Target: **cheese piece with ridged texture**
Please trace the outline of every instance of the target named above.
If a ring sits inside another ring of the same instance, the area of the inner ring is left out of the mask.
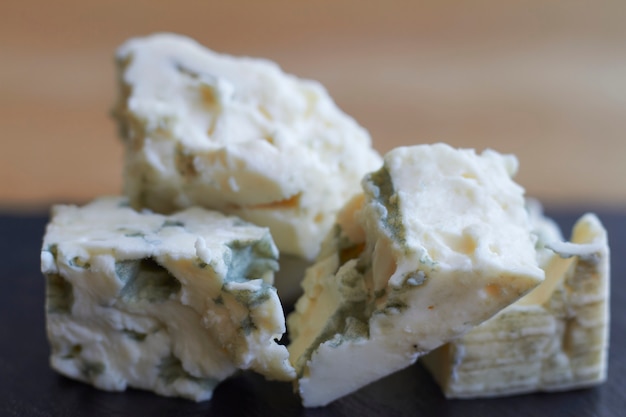
[[[285,331],[283,311],[272,281],[277,265],[278,252],[267,229],[218,213],[194,207],[168,216],[132,210],[124,198],[104,197],[83,206],[54,206],[41,251],[41,267],[46,279],[46,310],[47,332],[51,348],[50,365],[63,375],[89,383],[103,390],[120,391],[129,386],[153,391],[164,396],[180,396],[199,401],[209,399],[216,385],[240,369],[251,369],[271,379],[290,380],[296,375],[289,362],[287,349],[275,342]]]
[[[606,231],[597,217],[587,213],[575,225],[570,242],[544,239],[555,235],[542,224],[537,224],[541,252],[549,252],[551,256],[542,255],[542,265],[546,273],[546,280],[526,296],[457,340],[440,348],[423,358],[423,362],[433,375],[448,398],[494,397],[540,391],[556,391],[593,386],[606,381],[609,339],[609,251]]]
[[[363,182],[364,193],[354,198],[339,215],[334,232],[329,235],[315,264],[308,270],[303,283],[304,293],[287,322],[292,341],[289,351],[298,375],[298,389],[305,406],[322,406],[367,384],[414,363],[418,357],[461,335],[515,301],[541,282],[544,276],[535,259],[535,245],[528,214],[524,207],[523,189],[510,179],[518,166],[515,158],[487,150],[479,155],[472,150],[456,150],[444,144],[398,148],[386,154],[382,169],[366,176]]]
[[[210,51],[189,38],[171,34],[157,34],[143,38],[131,39],[119,48],[117,55],[120,89],[118,101],[114,110],[126,148],[125,190],[134,208],[146,208],[165,213],[194,204],[236,215],[258,225],[269,227],[281,254],[288,254],[312,260],[318,252],[322,240],[333,225],[335,214],[350,196],[359,192],[360,178],[381,165],[380,155],[372,149],[370,135],[352,119],[340,110],[319,83],[300,79],[285,73],[274,63],[267,60],[229,56]]]

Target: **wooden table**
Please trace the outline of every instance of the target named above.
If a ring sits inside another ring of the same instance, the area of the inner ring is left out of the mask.
[[[286,71],[323,82],[341,107],[371,131],[376,147],[383,152],[397,145],[442,141],[461,147],[491,148],[519,155],[521,168],[518,179],[528,192],[553,205],[626,207],[626,1],[529,1],[523,2],[399,1],[321,0],[310,2],[233,0],[229,1],[14,0],[3,0],[0,9],[0,206],[22,209],[45,206],[50,202],[84,201],[97,195],[117,193],[121,190],[122,150],[108,113],[115,96],[114,49],[127,38],[159,31],[182,32],[219,51],[265,57],[278,61]]]

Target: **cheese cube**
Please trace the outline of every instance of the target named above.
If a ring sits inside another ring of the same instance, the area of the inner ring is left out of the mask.
[[[338,108],[320,84],[285,74],[274,62],[250,58],[239,58],[218,54],[185,37],[171,34],[158,34],[142,38],[132,39],[120,47],[117,54],[120,88],[119,98],[114,110],[126,148],[125,190],[134,208],[147,208],[164,213],[194,205],[202,206],[235,215],[259,225],[269,227],[281,254],[293,255],[311,260],[317,255],[322,240],[333,225],[335,214],[351,195],[360,192],[359,183],[364,174],[381,166],[380,156],[372,149],[369,134]]]
[[[553,239],[556,233],[547,230],[543,220],[537,226],[542,265],[546,273],[546,280],[526,296],[460,338],[436,350],[423,358],[423,362],[433,375],[448,398],[493,397],[539,391],[556,391],[596,385],[606,380],[607,368],[609,324],[609,251],[606,231],[595,214],[586,214],[575,224],[570,244]]]
[[[164,396],[180,396],[199,401],[209,399],[216,385],[240,369],[252,369],[271,379],[290,380],[296,375],[289,363],[287,349],[275,343],[285,330],[283,311],[272,282],[278,253],[267,229],[255,226],[236,218],[197,208],[192,208],[167,216],[145,212],[139,213],[130,208],[126,199],[107,196],[82,207],[54,206],[41,251],[41,266],[47,282],[46,301],[47,332],[51,348],[50,365],[63,375],[86,382],[105,390],[120,391],[129,386],[153,391]]]
[[[334,232],[328,238],[316,263],[308,270],[303,283],[304,295],[297,303],[293,314],[288,317],[288,327],[292,340],[289,351],[298,375],[298,388],[305,406],[321,406],[415,362],[418,357],[461,335],[518,299],[541,282],[545,276],[535,260],[535,243],[528,214],[524,207],[523,189],[510,179],[517,167],[516,158],[487,151],[478,156],[473,150],[456,150],[443,144],[397,148],[386,155],[382,169],[366,176],[363,182],[364,194],[353,199],[338,217]]]

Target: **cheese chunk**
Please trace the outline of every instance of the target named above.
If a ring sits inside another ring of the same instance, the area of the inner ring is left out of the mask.
[[[63,375],[89,383],[103,390],[120,391],[129,386],[153,391],[164,396],[180,396],[199,401],[209,399],[216,385],[239,369],[252,369],[271,379],[290,380],[296,375],[289,362],[287,349],[274,341],[285,332],[283,311],[272,282],[277,265],[277,250],[267,230],[219,213],[193,208],[168,216],[132,210],[125,199],[110,197],[99,199],[83,207],[54,206],[44,240],[41,255],[41,265],[47,281],[46,302],[47,331],[51,349],[50,365]]]
[[[493,397],[537,391],[553,391],[592,386],[605,381],[607,372],[609,317],[609,252],[606,232],[596,215],[587,214],[576,223],[570,243],[542,239],[555,235],[539,223],[538,231],[543,237],[540,241],[540,252],[550,252],[551,257],[542,256],[542,264],[546,273],[546,280],[526,296],[457,340],[440,348],[423,358],[423,362],[433,375],[448,398]]]
[[[478,156],[473,150],[456,150],[443,144],[398,148],[385,155],[383,168],[363,180],[364,194],[353,199],[338,217],[334,232],[328,238],[316,263],[308,270],[303,283],[304,294],[287,320],[292,342],[288,350],[298,375],[298,388],[305,406],[321,406],[415,362],[418,357],[461,335],[518,299],[541,282],[544,276],[535,259],[535,244],[528,215],[524,207],[523,190],[510,179],[517,167],[516,158],[487,151]]]
[[[133,39],[121,46],[117,53],[120,87],[120,95],[114,111],[126,146],[125,190],[134,208],[146,208],[165,213],[195,204],[235,215],[259,225],[269,227],[281,254],[293,255],[311,260],[317,255],[322,239],[333,225],[335,214],[350,196],[360,191],[359,184],[364,174],[381,166],[380,156],[372,149],[369,134],[338,108],[320,84],[283,73],[276,64],[265,60],[221,55],[206,49],[190,39],[172,34],[157,34],[149,37]]]

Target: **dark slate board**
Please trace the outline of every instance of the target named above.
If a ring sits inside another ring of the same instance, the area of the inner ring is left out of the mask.
[[[217,388],[211,401],[200,403],[160,397],[147,392],[132,390],[122,393],[106,393],[58,375],[48,367],[48,348],[44,325],[44,284],[39,269],[39,251],[47,216],[0,214],[0,253],[2,257],[0,304],[0,416],[18,416],[23,417],[46,416],[78,417],[87,416],[239,416],[443,416],[481,417],[496,416],[626,416],[626,285],[624,281],[626,270],[626,213],[600,212],[600,218],[608,229],[612,254],[611,339],[608,382],[598,387],[561,393],[535,394],[487,400],[446,400],[427,372],[418,364],[370,385],[323,408],[303,409],[288,383],[268,382],[253,373],[243,373],[224,382]],[[567,231],[582,211],[557,212],[550,213]]]

